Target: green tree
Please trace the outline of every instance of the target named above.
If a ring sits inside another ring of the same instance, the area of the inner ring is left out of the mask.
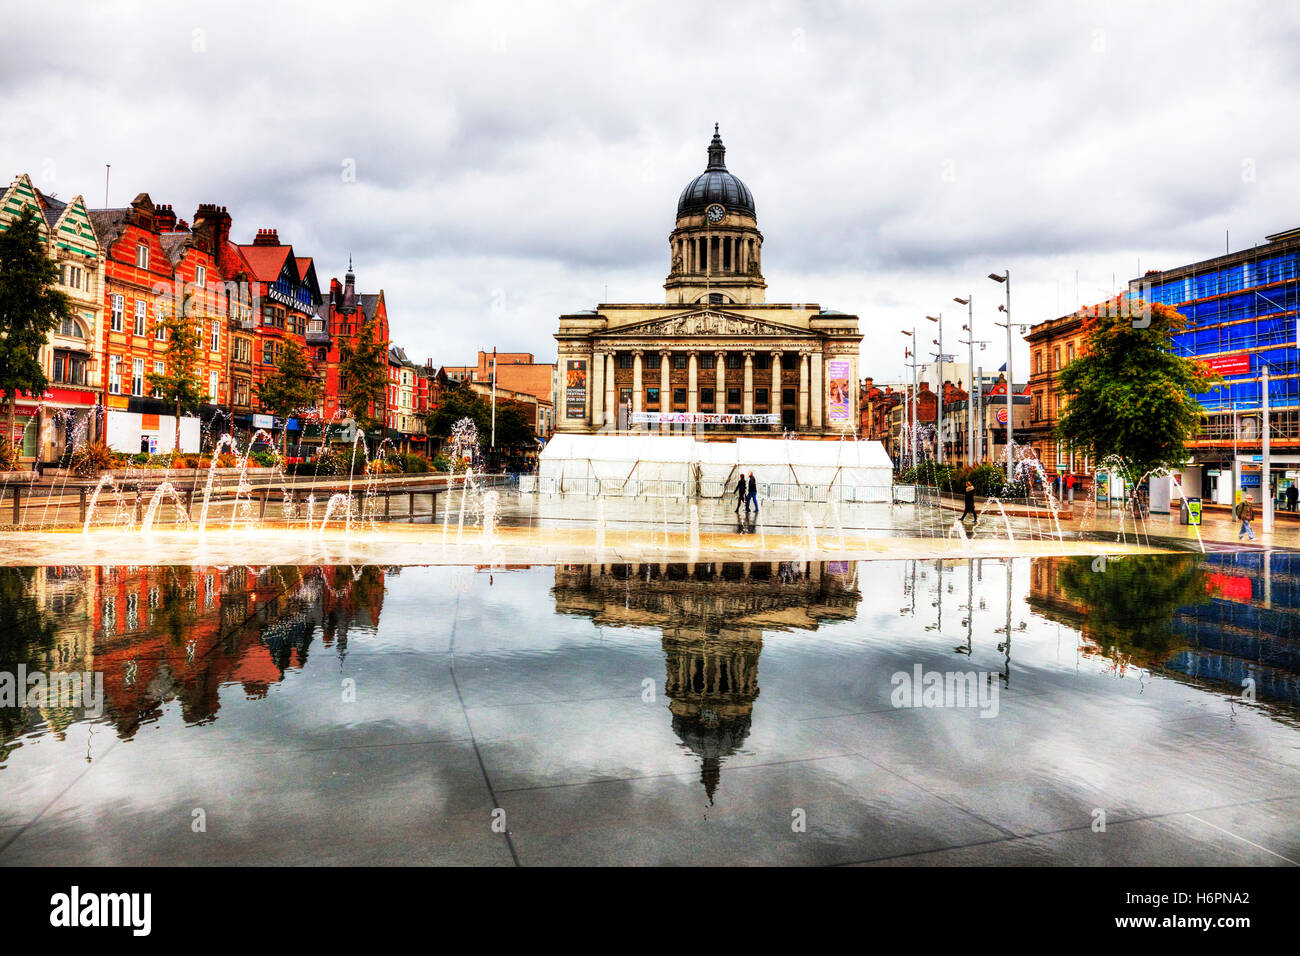
[[[1127,312],[1096,317],[1086,325],[1086,346],[1081,356],[1068,364],[1057,377],[1068,404],[1057,423],[1056,438],[1097,461],[1113,455],[1126,460],[1131,471],[1130,483],[1158,467],[1178,467],[1188,460],[1187,442],[1193,438],[1201,424],[1201,408],[1195,396],[1218,386],[1223,379],[1202,362],[1173,353],[1172,334],[1183,327],[1186,320],[1169,306],[1154,304],[1148,313]]]
[[[426,418],[426,431],[435,437],[445,439],[449,437],[454,424],[467,417],[474,421],[481,441],[485,446],[489,443],[492,432],[491,406],[490,399],[478,394],[462,384],[447,391],[440,400],[438,409]],[[496,447],[517,447],[533,443],[535,433],[522,404],[511,400],[498,400],[496,412]]]
[[[359,427],[368,433],[375,431],[383,424],[375,412],[383,407],[388,378],[388,343],[376,339],[373,320],[364,324],[353,341],[343,340],[340,345],[340,364],[339,371],[342,388],[341,403]]]
[[[169,311],[158,319],[158,326],[163,329],[167,348],[163,374],[151,373],[147,376],[147,387],[175,409],[175,453],[180,451],[181,416],[183,411],[197,411],[204,396],[197,377],[201,335],[193,319],[184,315],[184,308]]]
[[[315,369],[308,363],[302,349],[290,339],[278,358],[274,370],[258,387],[258,395],[261,405],[272,414],[286,419],[286,425],[282,434],[282,454],[287,454],[287,420],[293,414],[311,406],[320,398],[323,390]]]
[[[48,256],[40,222],[31,207],[25,207],[22,213],[0,236],[0,388],[8,405],[8,428],[2,440],[6,445],[13,441],[16,419],[16,406],[19,394],[41,395],[49,385],[38,357],[39,349],[46,344],[48,334],[73,314],[68,296],[52,287],[59,277],[59,266]]]
[[[1128,555],[1118,558],[1051,558],[1048,564],[1059,567],[1058,588],[1078,609],[1078,624],[1085,637],[1097,644],[1104,654],[1121,664],[1133,663],[1156,668],[1186,645],[1171,623],[1178,610],[1208,603],[1207,572],[1199,556],[1183,554],[1154,556]]]

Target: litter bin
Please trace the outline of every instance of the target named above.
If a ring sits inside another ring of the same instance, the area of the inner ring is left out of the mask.
[[[1202,515],[1202,499],[1198,497],[1185,498],[1181,512],[1182,514],[1181,523],[1193,526],[1200,526]]]

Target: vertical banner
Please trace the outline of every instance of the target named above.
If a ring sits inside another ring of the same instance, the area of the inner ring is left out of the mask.
[[[585,417],[586,413],[587,379],[587,362],[584,358],[567,361],[566,372],[566,417],[572,419],[581,419]]]
[[[841,423],[850,421],[852,403],[850,361],[846,359],[837,359],[828,362],[828,381],[827,386],[829,421]]]

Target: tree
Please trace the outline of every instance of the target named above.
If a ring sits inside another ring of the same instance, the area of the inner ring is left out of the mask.
[[[345,339],[340,343],[340,378],[342,385],[341,403],[359,427],[370,434],[383,424],[374,416],[375,409],[382,406],[386,392],[388,376],[388,343],[376,340],[373,320],[364,324],[352,341]]]
[[[290,339],[276,362],[275,370],[257,388],[260,404],[272,414],[287,419],[282,435],[282,454],[287,455],[287,420],[293,414],[311,406],[320,398],[323,390],[314,368],[308,363],[302,349]]]
[[[37,215],[29,205],[0,237],[0,389],[8,405],[8,428],[3,440],[6,445],[14,439],[17,400],[20,393],[36,396],[43,394],[49,384],[39,360],[39,349],[46,344],[48,334],[73,315],[68,296],[51,287],[60,276],[59,266],[48,256]]]
[[[197,378],[201,335],[193,319],[185,315],[185,308],[180,308],[158,318],[158,326],[164,330],[164,339],[167,345],[164,373],[149,373],[146,386],[163,400],[174,407],[175,419],[175,451],[180,452],[181,415],[184,410],[196,411],[203,398],[203,394]]]
[[[1097,461],[1113,455],[1128,462],[1130,485],[1154,468],[1182,466],[1189,457],[1186,445],[1195,435],[1201,423],[1201,407],[1195,396],[1218,386],[1223,378],[1202,362],[1173,353],[1172,334],[1185,325],[1185,319],[1171,307],[1155,303],[1148,314],[1122,311],[1093,318],[1085,325],[1086,349],[1059,373],[1058,381],[1068,403],[1056,426],[1056,438]]]
[[[463,383],[445,392],[441,399],[437,410],[426,418],[426,431],[435,437],[448,438],[454,425],[467,416],[474,421],[481,441],[485,444],[489,443],[492,430],[490,400],[474,392]],[[521,404],[511,400],[498,400],[496,412],[496,443],[498,447],[516,447],[530,444],[536,434]]]

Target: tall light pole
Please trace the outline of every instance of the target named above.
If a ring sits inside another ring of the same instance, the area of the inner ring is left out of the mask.
[[[1005,285],[1006,293],[1006,306],[999,306],[999,310],[1006,314],[1007,343],[1006,390],[1007,429],[1006,436],[1006,472],[1008,486],[1014,481],[1014,467],[1012,457],[1014,405],[1013,393],[1014,389],[1013,376],[1012,337],[1010,301],[1010,285],[1009,268],[1002,276],[991,272],[988,277],[992,280]]]
[[[973,295],[966,298],[954,297],[953,301],[968,306],[968,323],[962,326],[968,337],[966,340],[959,339],[960,343],[968,345],[968,373],[967,426],[967,442],[968,464],[975,464],[975,408],[978,403],[977,396],[982,385],[975,377],[975,369],[973,357],[974,344],[979,343],[982,351],[988,342],[981,340],[975,340],[973,336]]]
[[[494,345],[493,353],[491,383],[491,448],[495,454],[495,430],[496,404],[497,350]]]
[[[911,394],[911,412],[910,419],[911,423],[909,443],[913,466],[918,464],[917,446],[919,441],[919,430],[917,418],[917,374],[916,333],[914,325],[911,331],[901,330],[902,334],[910,337],[912,343],[909,349],[913,374]]]
[[[939,333],[938,338],[931,341],[938,347],[939,351],[936,357],[938,364],[938,388],[936,429],[937,445],[937,460],[942,465],[944,458],[943,413],[944,397],[944,380],[943,369],[944,359],[942,339],[942,313],[937,316],[925,316],[929,320],[939,324]]]

